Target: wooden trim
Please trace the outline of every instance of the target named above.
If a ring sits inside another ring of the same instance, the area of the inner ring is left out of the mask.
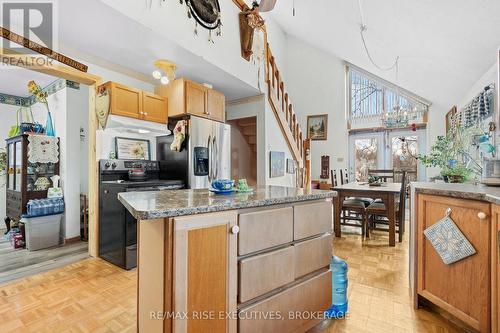
[[[246,4],[244,0],[233,0],[233,3],[242,11],[249,9],[251,8]]]
[[[51,64],[48,63],[40,65],[32,65],[33,61],[32,56],[21,54],[12,53],[12,51],[4,48],[0,48],[0,58],[7,61],[10,64],[27,69],[65,79],[88,85],[92,85],[102,80],[100,77],[92,74],[82,72],[67,66]]]
[[[23,36],[17,34],[5,28],[0,26],[0,33],[2,37],[15,43],[52,59],[83,72],[87,72],[88,66],[75,60],[61,54],[49,48],[35,42]]]
[[[166,229],[167,220],[161,219],[155,220],[139,221],[138,226],[139,232],[138,237],[138,246],[139,246],[138,259],[138,332],[162,333],[165,325],[161,319],[151,319],[150,314],[152,311],[161,313],[166,311],[164,307],[165,281],[164,273],[165,269],[164,265],[165,261],[165,236],[168,232]]]
[[[359,128],[351,129],[353,128],[348,128],[348,134],[370,133],[374,133],[388,131],[388,132],[404,130],[410,130],[413,128],[410,126],[406,126],[408,127],[394,128],[381,127],[363,128]],[[420,123],[415,125],[417,130],[423,129],[426,129],[427,125],[426,123]]]
[[[65,239],[65,243],[66,245],[69,244],[76,243],[81,241],[81,236],[78,236],[74,237]]]
[[[173,253],[174,240],[173,223],[173,219],[164,220],[166,224],[165,228],[164,245],[164,295],[163,300],[164,304],[163,308],[165,312],[171,312],[173,309],[173,262],[174,258]],[[164,319],[163,332],[172,332],[173,322],[172,324],[172,319]]]
[[[492,215],[491,220],[492,227],[491,248],[492,252],[491,259],[491,327],[491,332],[496,333],[500,333],[500,262],[500,205],[492,205],[491,212]]]

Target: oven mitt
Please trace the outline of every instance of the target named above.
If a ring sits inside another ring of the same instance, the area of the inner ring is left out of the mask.
[[[446,265],[451,264],[471,256],[477,252],[472,245],[463,234],[448,214],[445,217],[430,227],[424,230],[424,234]]]
[[[181,149],[182,143],[184,142],[185,138],[185,132],[186,122],[185,120],[182,120],[178,121],[175,127],[173,132],[174,134],[174,139],[171,145],[170,144],[170,149],[173,151],[180,151]]]

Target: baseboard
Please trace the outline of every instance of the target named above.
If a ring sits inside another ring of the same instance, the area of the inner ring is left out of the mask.
[[[69,244],[79,242],[81,241],[81,237],[79,236],[75,236],[77,237],[73,237],[71,238],[65,239],[65,244]]]

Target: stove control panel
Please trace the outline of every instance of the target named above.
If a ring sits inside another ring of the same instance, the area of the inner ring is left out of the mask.
[[[129,160],[100,160],[100,169],[104,171],[125,171],[139,169],[143,169],[147,171],[159,171],[159,163],[156,161]]]

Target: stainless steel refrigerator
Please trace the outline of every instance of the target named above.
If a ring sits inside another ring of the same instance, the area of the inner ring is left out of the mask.
[[[180,179],[184,180],[188,187],[193,189],[208,188],[212,180],[219,179],[230,178],[230,156],[231,152],[230,143],[230,125],[195,116],[187,116],[180,118],[169,118],[168,128],[172,130],[180,119],[187,121],[186,136],[182,145],[180,151],[173,151],[170,146],[174,139],[174,134],[166,136],[157,137],[157,159],[160,163],[160,179]]]

